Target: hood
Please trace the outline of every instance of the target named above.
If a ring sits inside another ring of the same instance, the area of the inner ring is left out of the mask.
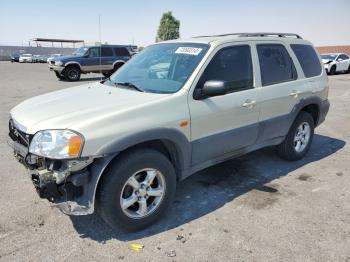
[[[323,64],[327,64],[333,61],[332,59],[322,59]]]
[[[57,56],[52,58],[49,60],[56,61],[60,61],[73,59],[81,56],[75,56],[77,55],[69,54],[71,55]]]
[[[130,89],[118,88],[99,83],[94,83],[66,89],[42,95],[26,100],[15,107],[11,110],[10,115],[19,129],[29,134],[33,134],[40,130],[51,129],[70,129],[78,131],[86,124],[110,114],[119,114],[125,111],[131,110],[142,105],[161,99],[170,95],[166,94],[144,93]]]

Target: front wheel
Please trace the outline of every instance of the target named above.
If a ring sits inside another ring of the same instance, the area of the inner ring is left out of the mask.
[[[281,144],[277,146],[278,155],[287,160],[294,161],[302,159],[308,151],[311,145],[313,139],[314,131],[314,122],[313,117],[308,113],[302,110],[299,114],[292,125],[285,139]]]
[[[139,230],[148,226],[156,221],[172,203],[175,194],[176,186],[176,175],[173,166],[167,157],[157,151],[148,149],[141,149],[128,152],[112,162],[105,172],[98,188],[96,201],[98,213],[103,219],[108,224],[113,228],[119,228],[129,231]]]
[[[64,68],[64,73],[63,73],[65,77],[68,81],[77,81],[79,80],[81,75],[81,71],[80,71],[79,67],[75,66],[70,66],[65,69]]]
[[[330,69],[329,74],[331,75],[335,75],[336,73],[336,67],[334,64]]]

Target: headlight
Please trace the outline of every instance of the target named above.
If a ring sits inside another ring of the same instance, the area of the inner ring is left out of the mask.
[[[57,61],[56,60],[55,65],[60,66],[64,65],[63,64],[63,62],[61,61]]]
[[[30,144],[29,151],[31,153],[40,156],[56,159],[75,158],[79,157],[83,144],[83,137],[80,135],[70,130],[43,130],[45,131],[40,131],[35,134]]]

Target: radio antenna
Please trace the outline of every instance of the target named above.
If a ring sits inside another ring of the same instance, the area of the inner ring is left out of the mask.
[[[101,33],[101,15],[99,15],[99,29],[98,27],[99,39],[100,48],[99,57],[100,69],[101,81],[103,80],[102,73],[102,60],[101,62],[102,57],[101,59],[102,53],[102,48]]]

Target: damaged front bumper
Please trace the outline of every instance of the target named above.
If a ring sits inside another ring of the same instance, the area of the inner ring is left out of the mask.
[[[28,169],[29,174],[38,194],[42,198],[46,198],[67,215],[86,215],[94,213],[94,200],[98,181],[105,168],[114,156],[110,156],[97,158],[83,158],[71,160],[61,160],[47,159],[30,154],[26,146],[11,139],[7,142],[13,150],[16,158],[21,163]]]

